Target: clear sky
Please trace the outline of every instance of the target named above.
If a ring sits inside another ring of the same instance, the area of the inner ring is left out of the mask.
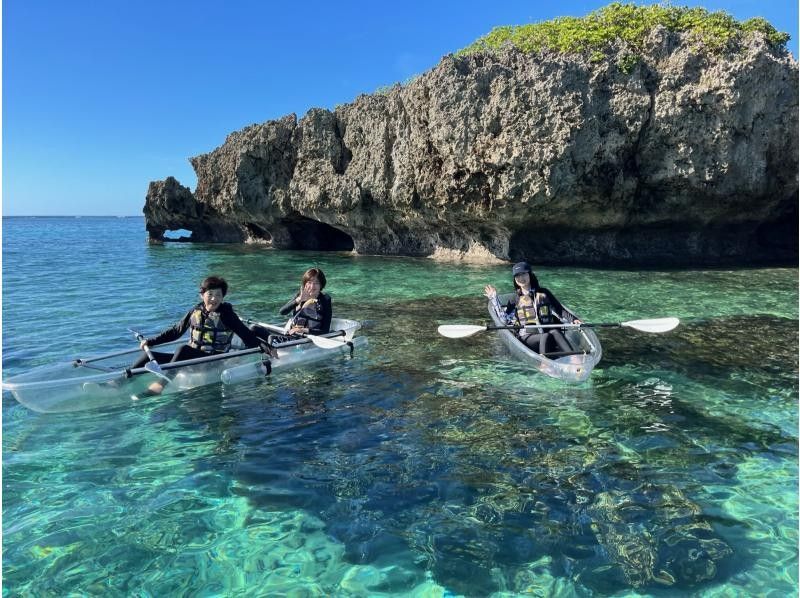
[[[435,66],[443,55],[460,49],[498,25],[523,24],[567,15],[581,16],[611,1],[544,1],[540,0],[351,2],[216,0],[106,0],[3,0],[2,5],[2,183],[4,215],[140,215],[149,181],[173,176],[194,190],[196,178],[187,158],[216,149],[232,131],[294,112],[300,117],[311,107],[330,108],[387,85],[404,81]],[[702,2],[676,0],[673,4],[726,10],[739,20],[761,15],[792,37],[788,49],[797,57],[798,0],[709,0]]]

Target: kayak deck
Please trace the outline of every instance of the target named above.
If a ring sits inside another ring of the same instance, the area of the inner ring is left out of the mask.
[[[602,348],[599,340],[594,332],[588,328],[574,328],[572,329],[563,329],[562,332],[574,351],[563,354],[557,353],[546,356],[532,350],[520,340],[513,330],[500,330],[499,334],[504,343],[516,358],[525,363],[530,365],[545,375],[571,383],[579,383],[585,381],[590,375],[593,369],[602,357]],[[487,308],[494,324],[501,327],[506,324],[505,320],[496,312],[491,301],[487,303]],[[497,296],[501,305],[505,305],[515,295],[509,294]]]
[[[11,392],[18,402],[34,411],[47,413],[79,411],[94,408],[130,404],[131,396],[144,390],[160,378],[142,369],[129,370],[130,365],[141,353],[139,347],[115,353],[38,367],[8,379],[2,383],[2,388]],[[221,382],[224,372],[244,366],[260,369],[266,356],[258,350],[235,345],[232,350],[224,354],[162,365],[162,369],[172,380],[164,389],[164,395]],[[343,340],[341,349],[326,349],[318,347],[310,341],[299,344],[290,342],[286,348],[278,348],[278,358],[270,359],[270,371],[285,370],[304,364],[330,358],[351,351],[350,342],[354,347],[366,344],[366,337],[353,337],[361,325],[358,321],[333,318],[331,325],[332,333],[327,337]],[[181,344],[184,340],[158,346],[161,348]],[[269,326],[276,332],[283,331],[278,327]],[[239,377],[236,381],[257,377]],[[262,377],[266,372],[265,368],[259,371]]]

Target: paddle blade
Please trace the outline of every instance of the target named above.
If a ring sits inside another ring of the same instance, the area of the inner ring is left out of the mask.
[[[487,330],[487,326],[473,325],[440,325],[437,329],[439,334],[448,338],[465,338]]]
[[[666,318],[638,320],[633,321],[623,322],[620,325],[624,327],[629,327],[643,332],[654,333],[660,333],[667,332],[674,329],[680,324],[680,319],[673,317],[668,317]]]
[[[151,360],[145,364],[144,368],[148,371],[168,381],[172,381],[163,371],[157,361]]]
[[[312,335],[307,335],[307,338],[316,346],[325,349],[332,349],[341,348],[346,342],[335,338],[331,338],[323,337]]]

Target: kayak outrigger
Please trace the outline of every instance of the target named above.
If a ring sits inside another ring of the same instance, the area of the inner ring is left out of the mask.
[[[366,337],[354,335],[360,327],[359,321],[333,318],[331,322],[331,333],[322,335],[305,337],[276,345],[277,357],[270,357],[257,348],[248,348],[235,344],[229,352],[160,365],[158,373],[147,367],[130,369],[131,357],[142,352],[138,348],[39,367],[5,380],[1,388],[10,391],[18,402],[34,411],[46,413],[79,411],[106,406],[131,404],[131,396],[145,389],[160,376],[167,375],[170,380],[163,393],[174,393],[224,381],[230,383],[270,374],[276,370],[285,370],[345,353],[350,355],[355,348],[367,344]],[[285,332],[282,327],[250,321],[278,333]],[[161,346],[176,345],[184,342],[179,340]]]

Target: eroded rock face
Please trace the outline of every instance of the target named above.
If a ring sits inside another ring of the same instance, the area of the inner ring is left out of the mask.
[[[511,48],[497,55],[446,56],[437,66],[406,86],[359,98],[334,110],[312,109],[299,121],[292,115],[232,133],[217,150],[190,159],[199,179],[194,194],[171,178],[150,185],[144,210],[151,239],[160,239],[165,229],[188,228],[198,241],[263,243],[278,248],[353,250],[366,254],[397,254],[480,261],[528,258],[538,264],[651,265],[781,263],[797,261],[798,129],[798,66],[789,53],[773,49],[757,34],[736,51],[717,56],[694,47],[679,35],[658,27],[650,33],[644,55],[628,74],[619,67],[627,49],[594,63],[585,57],[543,53],[528,56]]]

